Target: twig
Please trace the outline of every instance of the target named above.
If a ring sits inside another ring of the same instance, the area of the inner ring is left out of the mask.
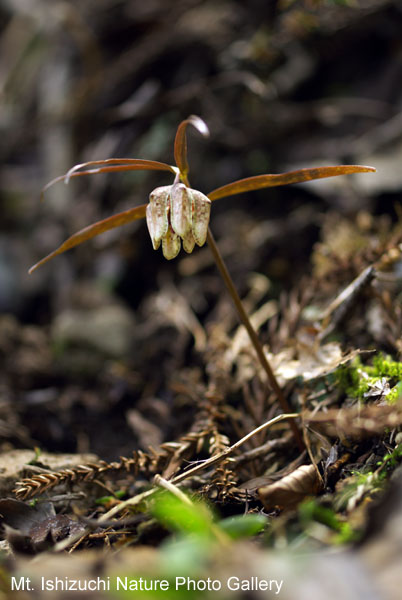
[[[227,448],[219,454],[213,456],[190,469],[172,478],[169,483],[176,484],[194,475],[200,471],[225,459],[243,444],[256,434],[274,424],[286,419],[298,418],[300,415],[297,413],[292,413],[288,414],[282,414],[261,425],[236,442],[235,444]],[[124,509],[128,507],[137,505],[150,496],[155,492],[155,487],[124,501],[115,506],[99,518],[100,523],[109,519]]]
[[[266,422],[250,432],[231,446],[227,448],[219,454],[213,456],[190,469],[176,476],[171,480],[173,483],[177,483],[187,478],[192,476],[199,471],[204,469],[225,459],[253,436],[272,425],[286,419],[291,419],[300,417],[299,413],[290,413],[286,414],[281,414]]]
[[[153,483],[157,486],[162,487],[170,492],[174,495],[184,503],[190,506],[193,506],[193,504],[189,498],[174,484],[172,482],[165,479],[158,474],[154,478]]]
[[[225,459],[253,436],[272,425],[284,420],[297,418],[301,415],[297,413],[291,413],[287,414],[281,414],[266,422],[250,432],[245,436],[219,454],[211,457],[188,470],[176,476],[169,481],[165,480],[161,477],[157,479],[157,483],[163,480],[167,484],[174,485],[194,475],[200,471]],[[144,492],[126,500],[115,506],[98,519],[98,523],[102,524],[107,521],[126,508],[136,506],[154,494],[157,490],[156,486]],[[66,539],[59,542],[54,546],[53,551],[56,552],[62,551],[69,547],[82,537],[88,534],[94,527],[88,527],[84,532],[80,532]]]

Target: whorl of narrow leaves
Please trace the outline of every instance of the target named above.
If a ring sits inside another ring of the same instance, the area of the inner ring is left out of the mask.
[[[88,226],[70,237],[54,251],[31,267],[30,273],[56,256],[106,231],[123,225],[146,216],[154,249],[158,248],[161,242],[164,256],[169,259],[173,258],[178,254],[182,241],[185,252],[191,252],[196,244],[200,246],[204,244],[208,226],[210,207],[209,202],[228,196],[264,188],[353,173],[372,172],[376,170],[372,167],[355,165],[348,165],[298,170],[282,174],[268,174],[251,177],[230,183],[214,190],[206,196],[199,191],[190,189],[187,177],[189,170],[187,155],[187,128],[189,124],[205,137],[209,135],[208,127],[201,118],[193,115],[178,125],[174,143],[174,156],[177,167],[156,161],[142,159],[114,158],[91,161],[76,165],[65,174],[50,181],[42,190],[42,194],[54,184],[60,181],[68,183],[71,178],[89,175],[140,170],[167,171],[175,176],[174,184],[157,190],[170,188],[170,199],[161,200],[164,209],[155,208],[153,198],[156,191],[151,194],[151,204],[138,206]]]

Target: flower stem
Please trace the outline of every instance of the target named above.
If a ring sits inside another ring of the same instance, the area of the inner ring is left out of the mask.
[[[240,319],[244,326],[254,347],[260,363],[266,374],[269,382],[278,399],[281,407],[284,413],[292,413],[289,405],[279,385],[274,373],[264,352],[261,343],[255,330],[252,325],[243,305],[221,254],[218,248],[210,228],[208,228],[207,241],[212,252],[215,261],[235,306]],[[290,425],[299,449],[304,452],[305,446],[301,434],[295,422],[291,419]]]

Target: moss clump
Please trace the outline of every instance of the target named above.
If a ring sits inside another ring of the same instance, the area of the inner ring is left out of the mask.
[[[341,367],[336,371],[336,376],[338,384],[345,393],[350,397],[362,400],[369,397],[382,396],[386,398],[388,403],[396,402],[402,395],[402,363],[392,360],[391,357],[379,353],[372,359],[372,365],[363,365],[359,356],[350,365]]]
[[[402,380],[402,362],[393,361],[389,356],[385,356],[379,352],[373,359],[373,365],[372,369],[374,370],[376,375],[383,377],[387,377],[395,379],[399,381]]]

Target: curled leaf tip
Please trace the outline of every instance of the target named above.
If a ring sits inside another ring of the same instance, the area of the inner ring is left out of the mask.
[[[205,137],[209,137],[209,130],[205,122],[199,117],[195,115],[190,115],[189,117],[181,122],[178,127],[176,133],[174,145],[174,153],[176,165],[179,169],[182,176],[186,177],[189,171],[189,167],[187,157],[187,149],[186,130],[188,125],[192,125],[199,133]]]
[[[81,164],[78,164],[69,169],[69,170],[64,177],[64,182],[66,185],[68,184],[73,173],[84,167],[85,163]]]
[[[186,121],[190,124],[205,137],[209,137],[210,133],[208,127],[205,122],[201,118],[196,115],[190,115]]]

